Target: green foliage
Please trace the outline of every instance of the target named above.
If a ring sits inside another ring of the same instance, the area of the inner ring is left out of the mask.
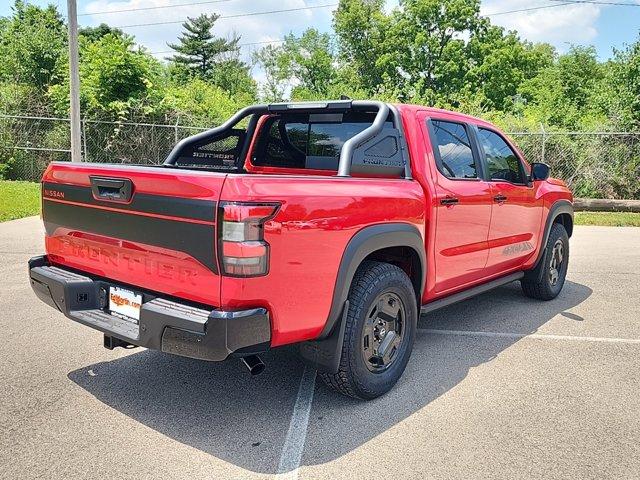
[[[593,97],[601,86],[604,77],[602,65],[597,61],[595,49],[591,47],[572,47],[568,53],[560,56],[555,62],[543,68],[533,77],[522,82],[519,88],[519,92],[529,105],[527,114],[540,123],[571,129],[583,128],[588,121],[592,124],[597,114],[593,109],[594,104]]]
[[[519,86],[526,80],[534,76],[542,69],[552,64],[554,52],[553,47],[547,44],[533,44],[521,41],[514,32],[505,33],[503,29],[484,22],[477,32],[470,38],[468,46],[469,58],[469,67],[464,76],[463,85],[460,90],[463,94],[461,98],[456,98],[454,91],[450,95],[461,104],[470,98],[480,98],[484,108],[492,110],[508,111],[514,107]]]
[[[195,18],[190,18],[182,25],[185,31],[179,38],[179,43],[167,45],[178,53],[170,58],[169,70],[174,81],[178,83],[183,83],[195,78],[203,80],[219,87],[233,95],[248,95],[255,99],[257,95],[257,85],[250,74],[249,66],[239,59],[239,36],[234,36],[230,39],[213,36],[212,29],[220,15],[214,14],[209,15],[203,14]]]
[[[640,129],[640,35],[634,44],[629,45],[623,50],[615,51],[615,58],[606,64],[608,67],[605,76],[605,89],[601,93],[609,93],[609,97],[601,100],[607,110],[610,120],[620,129]]]
[[[278,102],[283,101],[287,89],[289,85],[289,58],[283,54],[282,48],[272,45],[269,45],[254,53],[253,60],[261,65],[264,73],[265,79],[261,88],[261,95],[264,100],[268,102]]]
[[[330,34],[320,33],[317,29],[309,28],[299,38],[292,34],[286,35],[283,45],[279,46],[270,45],[264,48],[254,56],[255,60],[263,66],[266,76],[266,83],[263,92],[265,97],[271,101],[281,101],[287,86],[295,85],[291,93],[291,98],[302,99],[309,99],[319,97],[326,97],[336,80],[338,75],[335,66],[336,59],[332,48]]]
[[[238,95],[244,98],[249,98],[254,102],[257,98],[257,93],[258,89],[256,81],[251,76],[249,67],[243,62],[235,58],[229,59],[218,62],[214,76],[208,82],[219,87],[229,93],[231,96]]]
[[[10,156],[5,156],[5,154],[1,154],[3,155],[0,155],[0,180],[3,180],[8,178],[8,174],[10,169],[13,162],[13,158]]]
[[[335,15],[334,24],[339,40],[338,50],[343,64],[354,66],[360,84],[373,95],[429,105],[459,109],[468,106],[475,110],[509,110],[521,83],[552,62],[554,49],[547,45],[535,45],[521,41],[514,32],[505,33],[502,28],[490,25],[489,21],[479,15],[480,0],[406,0],[389,14],[383,11],[384,2],[375,0],[342,0]]]
[[[339,40],[338,46],[341,58],[351,65],[355,71],[360,84],[368,91],[374,91],[382,85],[384,80],[378,64],[387,50],[386,35],[389,25],[389,18],[383,13],[384,0],[341,0],[334,16],[333,23],[334,29]]]
[[[54,84],[62,81],[59,68],[59,63],[63,56],[66,46],[66,29],[61,16],[52,4],[44,8],[26,4],[21,0],[16,0],[13,9],[13,15],[0,23],[0,81],[28,85],[40,90],[46,89],[48,85]]]
[[[190,17],[182,25],[185,31],[179,38],[179,43],[169,43],[168,46],[177,52],[170,60],[181,67],[181,71],[188,76],[194,76],[205,80],[210,79],[215,75],[215,71],[224,54],[237,53],[237,44],[240,38],[236,36],[230,40],[214,36],[211,31],[220,15],[216,14],[202,14],[194,19]]]
[[[153,97],[156,84],[161,78],[161,65],[152,57],[136,47],[132,38],[127,36],[118,36],[112,33],[108,33],[95,42],[81,38],[80,47],[81,106],[85,114],[101,116],[122,117],[129,115],[133,111],[150,114],[154,113]],[[59,114],[67,115],[69,106],[68,78],[64,84],[51,86],[50,95]]]
[[[287,60],[286,65],[291,77],[297,82],[296,88],[326,95],[329,88],[335,79],[334,58],[329,34],[321,33],[317,29],[312,28],[306,30],[301,37],[297,38],[291,34],[286,36],[282,50]]]
[[[248,94],[238,94],[232,98],[224,89],[197,78],[188,82],[167,87],[163,96],[162,105],[166,111],[170,111],[179,118],[181,124],[209,127],[213,125],[220,124],[239,109],[253,101],[253,97]]]
[[[465,42],[463,36],[468,34],[472,40],[480,27],[479,0],[408,0],[402,9],[395,10],[391,15],[391,24],[387,34],[389,49],[376,63],[383,69],[384,76],[399,86],[402,96],[407,99],[416,96],[422,99],[425,104],[436,105],[441,100],[450,100],[451,95],[461,91],[464,86],[464,77],[469,68],[469,47],[472,42]]]
[[[0,82],[0,112],[14,113],[27,112],[39,113],[43,110],[42,99],[38,97],[40,92],[33,86],[26,84],[21,84],[9,82],[5,83]]]
[[[102,23],[96,27],[83,27],[79,28],[79,36],[84,37],[87,41],[92,42],[98,41],[108,34],[111,34],[117,37],[123,37],[127,36],[123,31],[117,28],[108,25],[104,23]]]

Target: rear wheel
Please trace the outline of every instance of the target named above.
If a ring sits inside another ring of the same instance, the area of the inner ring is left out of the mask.
[[[331,388],[346,395],[363,399],[373,399],[389,391],[401,376],[408,362],[414,341],[418,315],[416,297],[411,281],[404,271],[393,265],[381,262],[365,261],[359,268],[354,277],[349,294],[349,310],[346,318],[345,333],[339,368],[336,374],[320,373],[321,378]]]
[[[568,267],[569,255],[569,242],[568,235],[563,225],[555,222],[552,226],[543,257],[536,268],[526,273],[525,277],[521,280],[521,285],[524,293],[529,297],[544,300],[550,300],[555,298],[559,294],[563,287],[565,280]]]

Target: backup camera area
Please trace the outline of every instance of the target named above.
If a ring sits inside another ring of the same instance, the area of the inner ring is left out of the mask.
[[[395,107],[382,102],[342,100],[338,101],[289,103],[250,106],[238,112],[222,125],[185,139],[177,144],[164,162],[164,167],[206,170],[233,173],[259,173],[273,169],[296,169],[310,173],[335,175],[345,177],[352,175],[366,175],[411,178],[410,169],[400,116]],[[248,164],[244,161],[249,153],[250,157]]]

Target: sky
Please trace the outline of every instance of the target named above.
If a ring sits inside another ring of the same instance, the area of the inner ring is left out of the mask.
[[[81,26],[90,26],[104,22],[123,29],[160,58],[167,56],[167,42],[175,42],[181,30],[180,22],[190,16],[214,12],[222,15],[214,30],[217,35],[229,36],[235,33],[241,37],[241,44],[276,41],[291,32],[298,34],[312,26],[324,31],[331,31],[331,13],[337,0],[109,0],[78,0],[78,21]],[[614,48],[620,48],[640,38],[640,0],[592,0],[577,3],[573,0],[482,0],[481,14],[489,16],[493,23],[518,32],[522,38],[535,42],[543,41],[551,43],[561,52],[565,51],[573,44],[595,46],[599,57],[604,60],[610,57]],[[43,5],[51,2],[66,14],[66,0],[29,0],[29,3]],[[1,0],[0,5],[0,16],[10,15],[13,0]],[[242,46],[243,58],[249,59],[252,51],[263,47],[263,44]],[[239,16],[247,13],[264,12],[285,9],[293,9],[288,12],[261,15]],[[387,0],[387,8],[392,10],[399,0]],[[605,2],[634,4],[639,6],[608,5],[600,4]],[[171,6],[128,12],[123,10]],[[134,26],[147,23],[164,23],[160,25]],[[521,9],[531,9],[523,12],[503,13]],[[302,11],[303,7],[317,7]]]

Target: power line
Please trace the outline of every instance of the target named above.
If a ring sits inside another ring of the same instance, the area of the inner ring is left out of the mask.
[[[567,5],[570,5],[574,2],[565,1],[564,3],[560,3],[535,7],[531,7],[525,8],[506,11],[498,12],[482,15],[483,16],[488,17],[504,15],[514,13],[526,12],[531,11],[550,8],[554,8]]]
[[[95,12],[78,14],[78,17],[85,16],[93,16],[120,13],[152,10],[190,6],[208,4],[212,4],[228,2],[234,0],[208,0],[206,1],[195,2],[179,4],[164,5],[162,6],[144,7],[127,9],[104,11]]]
[[[563,2],[549,5],[538,6],[491,13],[483,15],[485,17],[490,17],[538,10],[578,4],[602,4],[611,5],[640,6],[640,4],[633,4],[618,2],[603,2],[595,0],[550,0],[556,2]],[[252,12],[240,14],[226,15],[221,16],[218,18],[236,18],[248,16],[262,15],[304,10],[336,6],[339,4],[328,4],[324,5],[320,5],[262,12]],[[271,40],[265,41],[250,42],[236,45],[239,47],[245,47],[257,45],[284,43],[284,40]],[[169,22],[161,22],[142,24],[122,26],[115,28],[127,28],[143,26],[171,24],[183,23],[183,21],[173,21]],[[189,4],[172,5],[163,7],[149,7],[152,8],[165,8],[204,3],[215,3],[223,1],[232,1],[230,0],[216,0],[216,2],[201,2]],[[155,55],[173,53],[173,49],[164,51],[150,52],[148,54]]]
[[[227,15],[220,15],[220,19],[238,18],[252,16],[282,13],[332,7],[339,5],[336,2],[331,4],[327,4],[276,10],[257,12],[252,12]],[[488,17],[531,11],[542,9],[553,8],[574,4],[577,2],[569,1],[564,1],[564,3],[560,3],[535,7],[524,8],[486,14],[482,16]],[[184,19],[179,21],[171,21],[136,24],[118,26],[113,28],[134,28],[138,27],[177,24],[184,23]],[[166,6],[171,7],[181,6],[181,5]]]
[[[252,12],[239,14],[221,15],[218,19],[225,19],[246,17],[279,13],[283,13],[307,10],[339,6],[336,2],[331,4],[318,5],[277,10],[257,12]],[[156,22],[139,24],[125,25],[114,27],[115,28],[129,28],[160,25],[179,24],[184,23],[184,19],[179,21]]]
[[[144,11],[172,8],[177,8],[187,6],[192,6],[212,4],[231,2],[235,0],[207,0],[204,1],[174,4],[148,7],[114,10],[81,13],[77,15],[79,17],[104,15],[129,12]],[[610,1],[586,0],[549,0],[555,2],[563,2],[562,5],[575,4],[585,4],[606,5],[621,6],[640,7],[639,3],[629,3]],[[504,12],[497,12],[493,14],[489,14],[484,16],[493,16],[528,11],[558,6],[560,5],[547,5],[549,6],[532,7],[524,9],[513,10]]]
[[[238,47],[245,47],[257,45],[273,44],[278,43],[283,43],[286,41],[284,40],[270,40],[268,41],[261,41],[251,42],[239,44],[235,45]],[[148,52],[149,54],[154,55],[172,53],[176,52],[173,50],[164,50],[166,51],[162,51]]]
[[[587,4],[602,5],[621,6],[636,7],[640,7],[640,3],[629,3],[610,1],[588,0],[564,0],[570,4]],[[555,2],[563,0],[550,0]]]

